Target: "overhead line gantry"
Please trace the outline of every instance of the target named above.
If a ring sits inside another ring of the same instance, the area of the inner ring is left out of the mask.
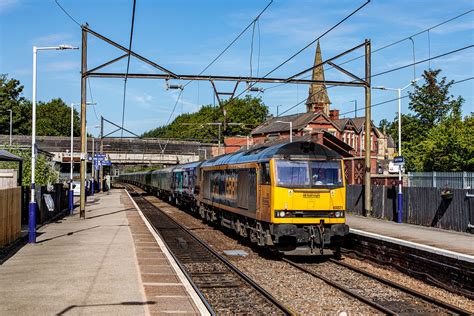
[[[86,86],[88,77],[103,78],[125,78],[175,80],[208,81],[212,84],[214,92],[217,96],[221,107],[225,113],[219,94],[229,95],[231,100],[233,99],[239,83],[244,82],[248,84],[265,83],[308,84],[325,84],[339,86],[364,87],[365,91],[365,130],[365,146],[366,153],[370,153],[371,102],[370,96],[371,80],[371,44],[369,39],[360,44],[319,64],[287,78],[242,76],[177,74],[139,54],[92,30],[86,25],[82,26],[81,84],[81,181],[85,181],[86,161],[85,145],[86,127]],[[87,68],[87,41],[88,33],[126,53],[89,70]],[[128,56],[132,56],[156,69],[162,73],[139,73],[117,72],[97,72],[100,70],[121,60]],[[365,77],[361,78],[343,68],[335,63],[337,59],[363,47],[365,48]],[[310,79],[298,79],[298,77],[316,67],[320,67],[325,64],[329,64],[342,73],[353,79],[352,81],[316,80]],[[371,213],[370,176],[370,154],[365,156],[365,213]],[[219,93],[215,85],[215,81],[235,82],[235,87],[231,93]],[[84,186],[81,186],[80,217],[85,219],[85,195]]]

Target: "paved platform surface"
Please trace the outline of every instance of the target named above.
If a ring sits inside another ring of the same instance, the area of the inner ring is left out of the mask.
[[[428,249],[432,246],[434,252],[442,253],[442,251],[455,253],[470,257],[474,260],[474,235],[470,234],[415,225],[405,224],[400,224],[383,220],[352,215],[348,214],[347,219],[347,223],[351,229],[351,232],[357,233],[357,231],[361,231],[388,237],[424,246]],[[438,249],[441,251],[436,251]]]
[[[151,268],[150,263],[157,264],[160,259],[159,266],[168,274],[172,273],[169,263],[162,253],[156,241],[149,238],[144,229],[145,225],[124,190],[113,190],[108,194],[95,194],[95,202],[89,203],[86,208],[86,220],[81,220],[77,214],[47,225],[41,228],[38,233],[37,244],[25,246],[0,267],[0,315],[66,315],[89,314],[138,315],[172,312],[183,314],[198,314],[198,310],[189,297],[187,305],[171,298],[178,295],[173,292],[174,288],[163,286],[166,280],[159,278],[163,273],[147,273]],[[181,286],[179,278],[168,277],[171,283]],[[167,300],[160,299],[159,294],[168,296]],[[188,294],[179,292],[183,297]],[[157,294],[156,286],[160,287]],[[145,255],[137,257],[140,253]]]

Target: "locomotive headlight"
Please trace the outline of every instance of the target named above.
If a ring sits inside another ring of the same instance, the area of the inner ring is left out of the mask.
[[[339,211],[335,212],[335,217],[343,217],[343,212]]]
[[[279,214],[280,217],[285,217],[285,212],[284,211],[280,211]]]

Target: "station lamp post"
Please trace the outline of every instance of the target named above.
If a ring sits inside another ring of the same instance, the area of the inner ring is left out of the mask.
[[[401,92],[406,89],[415,84],[420,78],[416,78],[407,85],[402,88],[389,88],[382,86],[373,87],[373,89],[376,89],[390,91],[398,91],[398,156],[402,156],[401,135]],[[403,203],[402,180],[402,166],[399,166],[398,171],[399,175],[398,192],[397,217],[397,222],[402,224],[403,216]]]
[[[36,84],[37,62],[37,52],[44,50],[62,50],[77,49],[79,48],[68,45],[60,45],[53,47],[39,47],[33,46],[33,66],[32,99],[32,134],[31,138],[32,142],[31,147],[31,195],[30,199],[28,216],[29,220],[29,232],[28,243],[36,243],[36,212],[37,206],[35,198],[35,177],[36,155]]]
[[[274,121],[277,123],[282,123],[289,124],[290,131],[290,135],[289,142],[292,143],[293,124],[290,120],[289,122],[285,121]]]

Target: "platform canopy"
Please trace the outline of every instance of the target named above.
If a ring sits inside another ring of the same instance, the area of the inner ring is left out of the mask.
[[[15,155],[5,150],[1,150],[0,148],[0,161],[16,161],[20,162],[24,160],[22,158]]]
[[[23,162],[23,158],[17,156],[13,154],[8,151],[0,149],[0,161],[4,161],[17,162],[19,163],[19,169],[17,177],[17,185],[20,186],[21,186],[22,182]]]

